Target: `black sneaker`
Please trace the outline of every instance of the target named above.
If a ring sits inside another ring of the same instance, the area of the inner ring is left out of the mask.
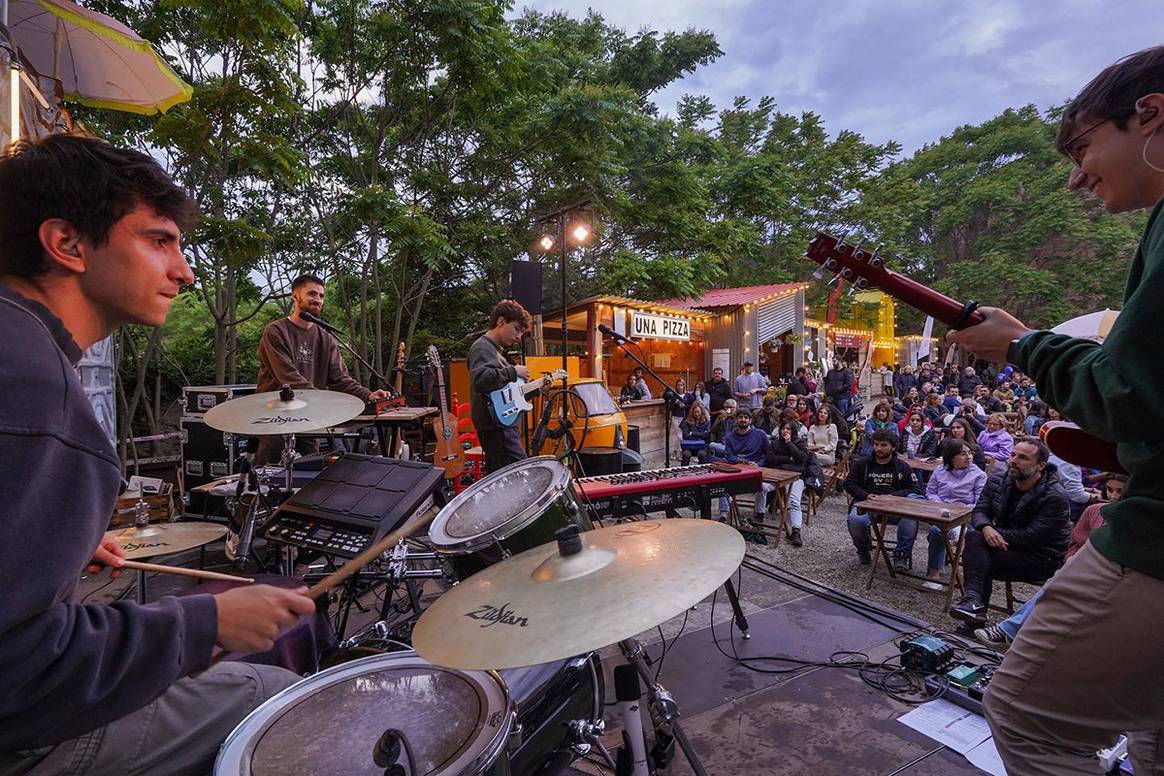
[[[985,626],[987,607],[976,594],[971,593],[963,596],[959,601],[950,608],[949,615],[954,618],[960,620],[977,627]]]
[[[861,565],[870,565],[872,560],[870,550],[866,549],[858,549],[857,552]]]
[[[908,570],[909,560],[905,554],[895,552],[893,558],[893,567],[895,572],[904,572]]]
[[[795,527],[791,529],[790,542],[792,546],[799,547],[803,545],[800,529]]]
[[[981,628],[975,629],[973,634],[975,639],[982,643],[995,648],[1004,650],[1008,648],[1011,643],[1011,639],[1000,626],[994,625]]]

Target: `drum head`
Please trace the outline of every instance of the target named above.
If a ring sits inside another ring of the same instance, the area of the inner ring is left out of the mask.
[[[416,774],[446,775],[483,773],[501,754],[512,724],[507,693],[499,679],[489,672],[453,670],[437,667],[410,652],[375,656],[347,663],[309,677],[280,693],[255,710],[232,733],[219,753],[214,773],[262,776],[284,776],[288,774],[365,774],[381,776],[386,769],[374,762],[373,753],[385,731],[392,728],[403,732],[415,758]],[[400,760],[411,775],[405,751],[402,746]]]
[[[495,539],[504,539],[513,535],[537,519],[570,483],[570,473],[554,456],[541,456],[516,462],[491,474],[460,493],[441,510],[430,526],[429,537],[435,549],[454,554],[474,551],[493,543]]]

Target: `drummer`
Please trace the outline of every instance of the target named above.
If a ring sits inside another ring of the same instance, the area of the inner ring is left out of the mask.
[[[344,364],[334,337],[317,325],[301,318],[304,311],[316,317],[322,314],[325,293],[323,281],[317,276],[304,274],[294,279],[291,286],[293,307],[290,315],[272,322],[264,328],[258,350],[259,366],[256,391],[260,393],[279,390],[286,384],[293,389],[341,390],[366,402],[388,398],[387,390],[369,390],[350,376]],[[279,436],[260,437],[254,463],[259,466],[280,460],[283,442]],[[313,439],[299,439],[296,447],[302,455],[317,452],[317,441]]]
[[[160,327],[181,287],[195,280],[180,249],[180,232],[194,220],[195,205],[147,155],[90,138],[55,135],[33,143],[20,143],[0,157],[0,386],[0,688],[0,773],[69,774],[208,772],[219,744],[247,713],[300,677],[282,668],[226,662],[208,668],[214,647],[246,653],[270,648],[279,629],[314,611],[314,604],[299,591],[263,586],[240,587],[218,595],[167,597],[153,603],[80,604],[73,601],[80,574],[122,564],[119,545],[101,538],[110,520],[120,482],[119,460],[85,395],[74,368],[83,351],[126,323]]]

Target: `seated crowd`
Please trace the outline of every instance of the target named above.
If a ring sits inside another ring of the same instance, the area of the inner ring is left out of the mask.
[[[1011,641],[1038,596],[1004,622],[987,627],[987,614],[994,581],[1046,582],[1101,522],[1099,499],[1118,499],[1124,477],[1093,472],[1103,491],[1090,486],[1081,469],[1058,458],[1036,437],[1043,422],[1062,419],[1061,415],[1041,402],[1031,378],[1016,372],[978,374],[975,369],[901,368],[883,382],[887,392],[860,423],[849,423],[860,414],[860,404],[836,401],[852,382],[852,371],[840,362],[822,379],[806,368],[798,369],[782,399],[769,393],[749,408],[723,388],[727,382],[718,371],[704,393],[685,393],[676,405],[684,464],[713,457],[730,462],[799,471],[803,475],[790,486],[789,510],[792,546],[803,546],[801,502],[807,487],[821,493],[825,467],[836,467],[849,500],[848,530],[861,565],[871,563],[870,512],[858,514],[855,505],[889,495],[973,506],[962,555],[964,594],[950,609],[950,615],[976,629],[977,639],[998,647]],[[924,589],[943,590],[949,548],[956,546],[961,528],[944,531],[931,525],[927,533],[928,556]],[[910,566],[918,521],[893,517],[887,521],[896,527],[892,563],[899,570]],[[775,487],[767,483],[755,499],[755,514],[761,516]],[[923,460],[929,466],[911,466],[911,459]],[[728,509],[727,499],[721,499],[721,515]]]

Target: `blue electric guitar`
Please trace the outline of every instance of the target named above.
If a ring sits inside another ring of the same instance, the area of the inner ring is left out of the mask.
[[[494,417],[498,423],[504,426],[511,426],[515,424],[523,411],[532,410],[532,405],[526,397],[541,387],[547,377],[551,380],[558,380],[566,377],[566,371],[558,369],[544,377],[525,382],[517,380],[491,392],[489,396]]]

